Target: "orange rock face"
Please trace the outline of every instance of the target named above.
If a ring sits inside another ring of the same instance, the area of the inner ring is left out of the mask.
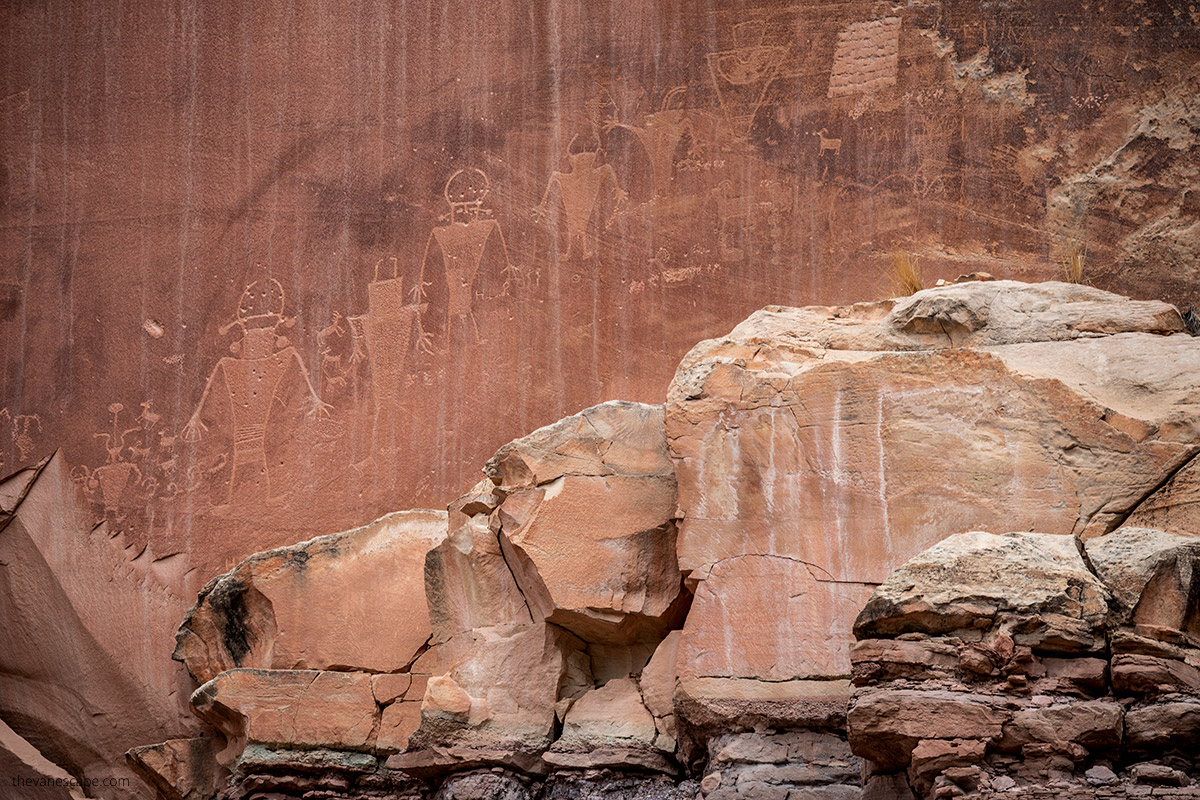
[[[175,659],[183,661],[198,682],[205,682],[234,667],[293,670],[316,669],[357,669],[381,672],[406,670],[430,640],[431,632],[424,596],[424,553],[445,535],[446,513],[431,511],[410,511],[393,513],[365,527],[257,555],[208,585],[178,632]]]

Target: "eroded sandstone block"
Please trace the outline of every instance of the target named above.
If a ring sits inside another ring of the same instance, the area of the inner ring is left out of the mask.
[[[727,628],[704,615],[704,586],[728,562],[748,556],[788,558],[807,565],[811,578],[840,587],[846,602],[821,602],[788,641],[808,659],[822,659],[822,677],[849,676],[850,615],[896,566],[949,536],[972,530],[1032,530],[1089,537],[1109,532],[1200,450],[1200,397],[1190,376],[1200,371],[1200,343],[1184,334],[1175,308],[1069,284],[973,281],[921,291],[909,298],[837,308],[767,308],[751,316],[725,337],[700,343],[683,359],[669,391],[664,420],[679,486],[678,562],[698,601],[685,627],[685,641],[706,627],[715,642]],[[1042,599],[1011,597],[1003,581],[983,574],[964,576],[964,585],[981,580],[985,595],[977,606],[957,606],[967,617],[1022,613],[1025,627],[1011,630],[1016,652],[989,653],[986,641],[960,656],[959,670],[1007,676],[1045,669],[1021,648],[1083,653],[1104,648],[1104,592],[1066,537],[1048,563],[1070,560],[1071,594],[1052,589]],[[751,615],[732,627],[738,647],[727,647],[734,668],[753,676],[792,609],[775,596],[782,613]],[[699,705],[681,673],[679,703],[689,709],[742,707],[722,693],[762,696],[761,687],[719,689],[712,677],[702,679],[712,696]],[[903,672],[896,659],[933,658],[893,649],[860,669]],[[719,645],[696,652],[702,665],[724,651]],[[913,621],[925,613],[917,602],[906,612]],[[955,628],[961,623],[936,613],[931,618]],[[788,660],[767,658],[775,671]]]
[[[386,672],[404,669],[417,657],[431,636],[423,581],[425,552],[445,536],[446,512],[418,510],[392,513],[364,527],[253,555],[230,572],[209,582],[178,631],[175,658],[184,662],[200,684],[227,670],[239,667],[284,670],[307,669],[352,669]]]
[[[1046,534],[972,532],[953,535],[907,561],[876,589],[854,623],[854,633],[861,638],[911,633],[940,634],[958,630],[988,630],[1000,624],[1012,632],[1014,642],[1050,652],[1088,652],[1103,648],[1108,591],[1087,566],[1073,538]]]
[[[191,701],[195,714],[219,729],[230,742],[219,758],[226,765],[234,764],[247,745],[254,744],[273,749],[303,748],[324,748],[352,751],[370,750],[373,746],[379,711],[371,690],[371,676],[365,673],[304,670],[268,670],[237,668],[222,673],[196,690]]]

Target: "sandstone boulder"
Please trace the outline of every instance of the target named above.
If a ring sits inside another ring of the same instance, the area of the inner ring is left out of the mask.
[[[1072,537],[1030,533],[989,534],[981,531],[954,535],[907,561],[874,591],[853,625],[858,637],[892,636],[909,632],[940,634],[966,629],[989,629],[998,624],[1015,632],[1015,641],[1048,651],[1090,651],[1104,648],[1108,590],[1090,570]]]
[[[237,668],[222,673],[196,690],[191,701],[195,714],[222,731],[230,744],[217,758],[226,766],[235,765],[247,745],[259,745],[270,749],[319,748],[353,751],[372,750],[380,712],[371,690],[371,676],[365,673],[304,670],[268,670]]]
[[[543,758],[549,764],[561,767],[594,769],[608,767],[673,771],[673,765],[660,754],[655,746],[657,731],[655,719],[646,706],[638,683],[629,678],[618,678],[585,693],[574,702],[564,716],[561,735]]]
[[[405,511],[390,514],[364,527],[253,555],[234,569],[208,583],[178,631],[175,658],[184,662],[199,683],[210,681],[223,671],[238,667],[283,670],[352,669],[385,672],[407,669],[429,641],[430,629],[423,580],[425,552],[445,537],[447,513],[434,511]]]
[[[680,578],[675,556],[675,479],[666,447],[661,406],[612,402],[585,410],[504,446],[484,469],[505,498],[491,515],[491,527],[497,532],[509,564],[535,616],[566,628],[590,642],[615,645],[658,641],[679,615]]]
[[[1193,646],[1200,647],[1200,609],[1196,600],[1200,595],[1200,538],[1182,537],[1161,531],[1126,526],[1110,534],[1088,541],[1086,545],[1087,555],[1096,573],[1112,592],[1115,621],[1121,624],[1174,631],[1193,637]]]
[[[127,755],[127,759],[133,769],[166,800],[209,800],[221,787],[221,782],[229,775],[217,765],[215,739],[207,737],[169,740],[160,744],[143,746],[131,749]]]
[[[699,343],[681,363],[667,396],[665,423],[670,451],[676,462],[679,498],[678,564],[692,585],[702,585],[724,561],[748,555],[787,557],[805,563],[822,580],[868,588],[882,582],[896,566],[950,535],[972,530],[1032,530],[1089,537],[1111,531],[1200,451],[1200,391],[1191,377],[1200,372],[1200,341],[1183,334],[1177,311],[1164,303],[1136,301],[1086,287],[1056,283],[1031,285],[1008,281],[969,282],[930,289],[908,298],[846,307],[768,308],[751,316],[726,337]],[[830,605],[828,621],[808,625],[800,650],[829,653],[846,676],[850,604]],[[1053,647],[1098,647],[1093,604],[1064,616],[1045,605],[1049,621],[1068,623],[1069,630],[1045,633]],[[776,617],[763,614],[738,636],[747,641],[770,641]],[[1076,558],[1077,577],[1096,588]],[[753,674],[750,647],[742,668]]]

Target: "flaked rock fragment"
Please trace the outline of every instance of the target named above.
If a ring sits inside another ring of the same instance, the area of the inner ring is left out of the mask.
[[[425,601],[424,570],[425,552],[445,536],[447,513],[421,510],[392,513],[360,528],[253,555],[231,571],[209,582],[178,631],[175,658],[184,662],[200,684],[227,670],[239,667],[282,670],[305,669],[353,669],[384,672],[406,669],[430,640],[430,625]]]
[[[409,738],[408,751],[388,762],[421,777],[453,764],[498,764],[522,770],[534,769],[538,757],[554,740],[558,690],[567,673],[567,654],[581,649],[582,642],[556,626],[541,623],[533,625],[481,628],[457,635],[438,647],[440,675],[429,679],[422,705],[420,728]]]
[[[1104,648],[1108,590],[1086,565],[1073,537],[1033,533],[990,534],[983,531],[953,535],[907,561],[876,589],[854,623],[854,632],[862,639],[911,633],[944,634],[959,630],[1002,628],[1010,632],[1015,642],[1046,652],[1090,652]]]
[[[491,514],[491,525],[535,618],[550,621],[590,642],[619,646],[642,642],[655,643],[681,619],[679,574],[675,554],[675,478],[667,453],[661,407],[614,401],[593,407],[505,445],[484,469],[505,497]]]
[[[269,749],[320,748],[351,751],[368,751],[373,748],[379,713],[371,688],[371,676],[367,673],[302,670],[269,670],[238,668],[222,673],[196,690],[191,700],[195,713],[221,731],[227,737],[228,745],[217,757],[224,766],[235,766],[247,745],[259,745]]]
[[[1086,544],[1087,555],[1097,574],[1113,594],[1114,622],[1146,631],[1172,631],[1191,638],[1192,647],[1200,647],[1200,538],[1178,536],[1163,531],[1127,526],[1105,536],[1090,540]]]
[[[675,484],[664,435],[661,408],[633,403],[605,403],[550,425],[503,447],[484,469],[489,478],[451,505],[453,519],[461,522],[426,558],[425,579],[440,677],[428,685],[420,726],[406,751],[388,762],[422,776],[453,765],[496,764],[520,770],[539,769],[530,762],[552,743],[557,722],[586,712],[589,702],[573,712],[571,707],[599,685],[640,675],[664,635],[681,621],[690,595],[683,589],[675,557]],[[650,732],[646,745],[658,769],[663,757],[650,748],[659,733],[653,716],[642,707]]]
[[[126,757],[131,766],[147,783],[155,788],[163,800],[210,800],[228,777],[228,772],[217,764],[216,740],[207,736],[188,739],[174,739],[158,744],[131,748]]]
[[[1131,527],[1157,529],[1185,536],[1200,536],[1200,459],[1193,458],[1177,471],[1151,495],[1141,502],[1126,519],[1124,525]]]
[[[564,718],[561,735],[543,757],[546,762],[556,767],[582,769],[611,768],[626,768],[675,772],[674,764],[655,745],[658,733],[654,717],[647,708],[638,683],[628,677],[613,680],[582,695],[571,705]]]
[[[476,515],[459,526],[425,555],[424,574],[425,595],[434,645],[440,645],[455,636],[479,628],[533,625],[534,618],[525,595],[515,579],[494,531],[489,528],[487,515]]]

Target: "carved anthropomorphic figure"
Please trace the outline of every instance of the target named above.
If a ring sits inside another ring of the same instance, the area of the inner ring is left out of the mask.
[[[218,377],[223,380],[228,396],[233,427],[232,470],[229,485],[228,502],[232,505],[236,487],[248,481],[259,484],[267,502],[279,503],[270,493],[270,473],[267,456],[267,427],[273,404],[294,364],[302,381],[310,416],[327,415],[331,408],[320,399],[311,382],[308,371],[296,349],[278,332],[280,327],[291,327],[295,320],[283,317],[285,298],[281,284],[275,278],[264,282],[255,282],[246,287],[240,298],[235,320],[221,329],[224,334],[236,326],[242,329],[242,337],[231,345],[232,357],[222,357],[210,375],[195,412],[183,430],[185,441],[198,441],[208,429],[201,418]]]
[[[588,229],[594,213],[606,189],[610,186],[614,198],[612,211],[608,220],[609,224],[627,195],[619,186],[616,174],[611,164],[602,161],[602,150],[598,149],[573,152],[568,156],[570,172],[553,172],[542,200],[534,210],[534,218],[541,218],[550,211],[552,200],[557,196],[566,218],[568,242],[564,260],[570,260],[579,248],[579,256],[587,260],[595,255],[588,238]]]

